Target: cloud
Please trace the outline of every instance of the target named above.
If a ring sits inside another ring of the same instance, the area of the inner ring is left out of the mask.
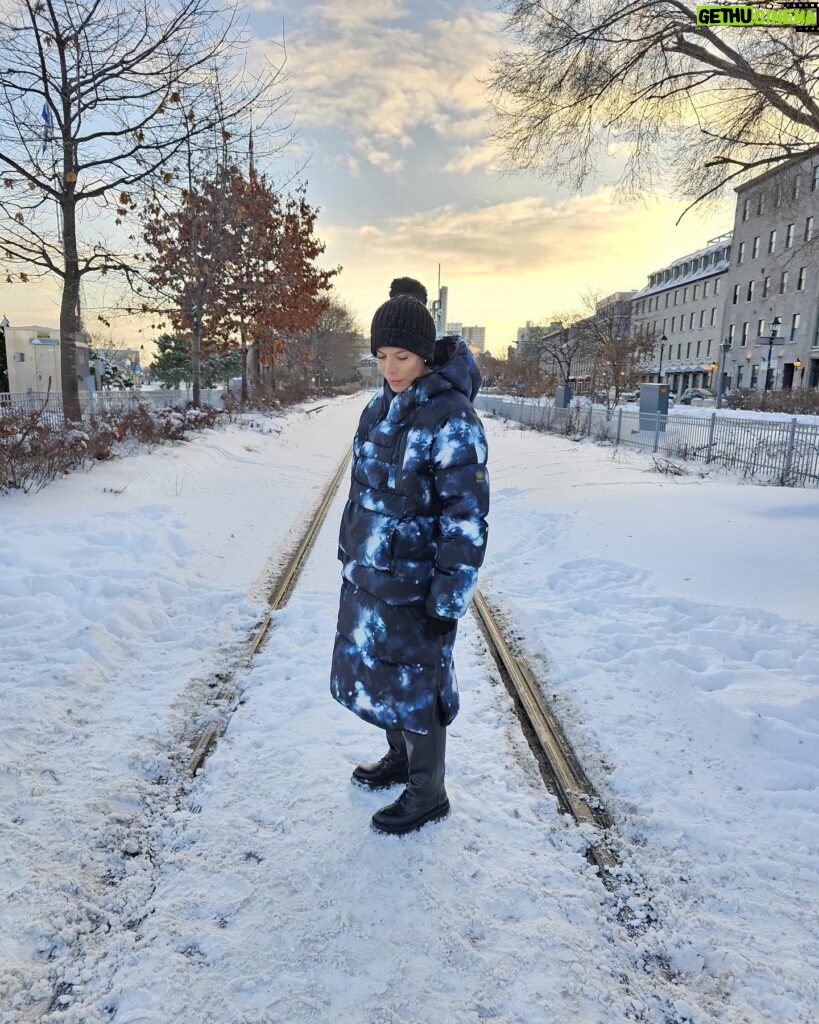
[[[344,265],[338,285],[364,323],[384,297],[390,278],[406,274],[420,278],[433,291],[439,261],[443,267],[443,282],[450,287],[450,319],[487,326],[490,346],[499,353],[514,336],[517,325],[582,306],[584,293],[591,288],[606,293],[643,287],[648,273],[703,245],[704,241],[731,226],[729,215],[715,215],[708,221],[686,218],[680,227],[674,226],[684,204],[664,197],[641,207],[616,205],[611,188],[602,188],[591,194],[551,204],[536,194],[512,201],[464,207],[446,205],[358,227],[321,224],[318,231],[328,244],[326,260]]]
[[[451,158],[444,167],[444,171],[452,173],[467,173],[479,167],[485,167],[488,171],[496,172],[500,165],[501,154],[497,148],[489,144],[485,144],[468,147],[456,151],[456,155]]]
[[[397,0],[356,0],[355,4],[332,1],[309,8],[305,15],[313,13],[313,25],[320,21],[320,31],[292,31],[288,41],[290,83],[294,90],[298,124],[306,130],[327,128],[344,132],[350,137],[349,145],[372,153],[370,162],[390,172],[403,167],[401,152],[413,145],[413,135],[421,130],[432,130],[446,143],[449,139],[474,140],[483,136],[486,125],[486,101],[477,78],[498,44],[499,14],[464,7],[450,19],[408,20],[405,5]]]
[[[407,5],[401,0],[325,0],[325,2],[312,5],[305,9],[305,14],[315,16],[320,20],[346,30],[358,30],[373,23],[404,19],[408,14]]]

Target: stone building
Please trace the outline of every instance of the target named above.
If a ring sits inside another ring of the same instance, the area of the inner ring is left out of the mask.
[[[730,342],[725,361],[726,387],[786,388],[815,387],[819,384],[819,252],[816,241],[819,224],[819,163],[812,165],[810,158],[794,166],[770,171],[738,188],[730,266],[724,282],[722,317],[724,337]]]
[[[689,387],[712,387],[721,352],[722,322],[726,286],[725,281],[731,262],[732,238],[730,232],[711,240],[703,247],[650,274],[648,284],[634,295],[632,301],[632,318],[635,331],[651,334],[655,340],[654,360],[646,369],[646,379],[667,383],[672,393],[679,394]]]

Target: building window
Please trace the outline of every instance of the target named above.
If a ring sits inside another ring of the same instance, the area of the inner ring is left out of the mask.
[[[696,350],[696,356],[699,357],[701,352],[702,341],[698,339]]]
[[[794,229],[795,225],[792,223],[787,225],[786,231],[785,242],[785,248],[789,248],[793,245]]]
[[[749,282],[747,290],[746,301],[750,302],[754,300],[755,284],[753,280]]]
[[[764,277],[763,286],[762,298],[766,298],[770,294],[771,282],[771,276]]]
[[[704,322],[705,311],[703,308],[700,312],[699,317],[699,328],[702,329]]]
[[[687,286],[683,289],[683,303],[686,303],[688,300],[688,292],[689,290]]]
[[[813,233],[814,225],[814,216],[811,215],[807,217],[805,226],[804,241],[807,242],[811,241]]]
[[[714,281],[714,296],[720,295],[720,279],[716,278]]]
[[[686,358],[690,360],[691,352],[691,342],[688,342],[686,346]]]
[[[665,297],[665,308],[668,308],[669,304],[669,294],[670,293],[666,292]]]
[[[716,311],[716,307],[712,307],[710,317],[710,326],[714,326],[715,324]]]
[[[672,316],[671,323],[671,332],[674,333],[675,329],[676,320],[676,316]]]
[[[806,277],[806,272],[807,268],[804,266],[800,268],[798,278],[796,291],[802,291],[805,289]]]
[[[766,322],[765,319],[760,319],[758,322],[758,326],[757,337],[762,337],[765,333]]]
[[[696,283],[693,288],[693,300],[696,301],[698,297],[698,291],[699,287]]]
[[[727,336],[731,347],[733,347],[734,342],[735,338],[735,325],[731,324],[728,328],[728,334]]]
[[[799,198],[801,191],[801,173],[796,173],[794,180],[792,197],[795,201]]]
[[[744,367],[738,365],[737,370],[737,387],[740,388],[742,387],[743,377],[743,373]]]
[[[745,198],[743,205],[742,220],[747,221],[749,217],[750,205],[750,198]]]
[[[765,211],[766,201],[766,195],[764,192],[760,192],[758,196],[757,209],[757,215],[759,216],[763,215]]]
[[[694,329],[694,325],[695,313],[691,312],[689,316],[689,330],[693,330]]]
[[[793,313],[790,334],[790,341],[795,341],[801,318],[801,313]]]
[[[811,191],[814,192],[819,188],[819,165],[815,166],[814,165],[812,178]]]
[[[755,236],[753,240],[752,253],[752,259],[758,258],[760,247],[760,236]]]
[[[681,359],[681,354],[682,346],[680,342],[677,347],[677,359]]]
[[[737,304],[739,295],[740,285],[735,283],[733,291],[732,304]]]
[[[781,275],[779,293],[781,294],[785,294],[787,290],[788,284],[788,271],[784,270]]]
[[[740,343],[741,347],[746,347],[748,339],[750,326],[749,322],[743,322]]]
[[[706,356],[710,356],[711,353],[712,339],[709,339],[707,344],[706,355]]]
[[[667,323],[667,318],[664,318],[663,320],[662,333],[664,334],[666,333]]]
[[[703,290],[702,294],[703,298],[707,298],[708,296],[708,283],[707,281],[703,283]]]
[[[775,207],[778,208],[781,206],[782,201],[783,191],[781,182],[776,184],[775,193]]]
[[[745,242],[741,241],[738,246],[737,257],[737,265],[743,264],[744,259],[745,249]]]
[[[678,290],[674,290],[674,305],[678,305]]]
[[[776,229],[770,230],[768,248],[768,253],[771,254],[775,253],[776,245]]]

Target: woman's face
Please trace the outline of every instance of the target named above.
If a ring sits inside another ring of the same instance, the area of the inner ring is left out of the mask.
[[[419,377],[427,373],[428,369],[423,359],[416,354],[397,347],[382,347],[377,350],[376,356],[378,368],[387,381],[393,392],[400,393],[408,387]]]

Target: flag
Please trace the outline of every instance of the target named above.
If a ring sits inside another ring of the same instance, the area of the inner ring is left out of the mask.
[[[50,110],[47,104],[44,102],[41,114],[42,119],[44,123],[44,127],[42,149],[42,155],[46,153],[48,143],[50,142],[52,136],[51,132],[53,123]]]

